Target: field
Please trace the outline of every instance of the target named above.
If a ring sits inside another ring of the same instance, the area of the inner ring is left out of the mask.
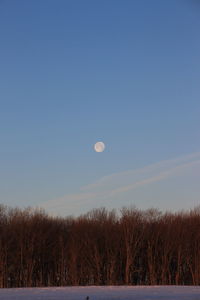
[[[24,288],[2,289],[0,291],[0,299],[5,300],[45,300],[86,300],[87,296],[90,300],[155,300],[165,300],[200,300],[200,286],[138,286],[130,287],[124,286],[116,287],[112,286],[104,287],[99,287],[94,286],[90,287],[69,287],[35,288]]]

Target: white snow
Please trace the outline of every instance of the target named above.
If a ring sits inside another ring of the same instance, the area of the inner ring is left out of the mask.
[[[40,288],[20,288],[4,289],[0,289],[0,299],[5,300],[44,300],[42,299],[51,300],[85,300],[88,295],[90,300],[155,300],[200,300],[200,286],[110,286],[104,287],[100,286],[91,286],[89,287],[62,287]]]

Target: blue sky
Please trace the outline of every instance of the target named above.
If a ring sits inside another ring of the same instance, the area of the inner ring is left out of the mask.
[[[142,208],[155,207],[172,210],[192,207],[198,204],[200,188],[198,182],[200,178],[199,156],[200,146],[200,81],[200,4],[194,0],[170,0],[166,1],[154,0],[66,1],[10,0],[0,2],[0,203],[16,206],[44,206],[48,211],[54,202],[51,212],[61,214],[79,214],[94,207],[105,206],[111,208],[134,204]],[[84,187],[100,182],[105,176],[109,180],[97,190],[86,192]],[[99,140],[105,141],[106,149],[103,153],[94,153],[93,144]],[[145,171],[142,178],[133,174],[137,170],[148,170],[149,165],[154,166],[151,174]],[[111,193],[117,186],[124,191],[117,194]],[[122,187],[136,184],[136,188],[127,190]],[[181,167],[172,172],[182,158]],[[157,170],[157,163],[162,164],[162,170]],[[170,176],[163,176],[161,172],[169,172]],[[76,198],[81,199],[75,206]],[[157,182],[149,178],[158,178]]]

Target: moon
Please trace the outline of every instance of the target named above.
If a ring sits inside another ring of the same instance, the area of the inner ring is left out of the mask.
[[[102,142],[97,142],[96,144],[95,142],[94,149],[96,152],[103,152],[105,149],[105,144]]]

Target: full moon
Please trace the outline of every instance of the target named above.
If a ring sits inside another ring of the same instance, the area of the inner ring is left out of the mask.
[[[97,142],[94,146],[94,150],[97,152],[103,152],[105,149],[105,144],[102,142]]]

